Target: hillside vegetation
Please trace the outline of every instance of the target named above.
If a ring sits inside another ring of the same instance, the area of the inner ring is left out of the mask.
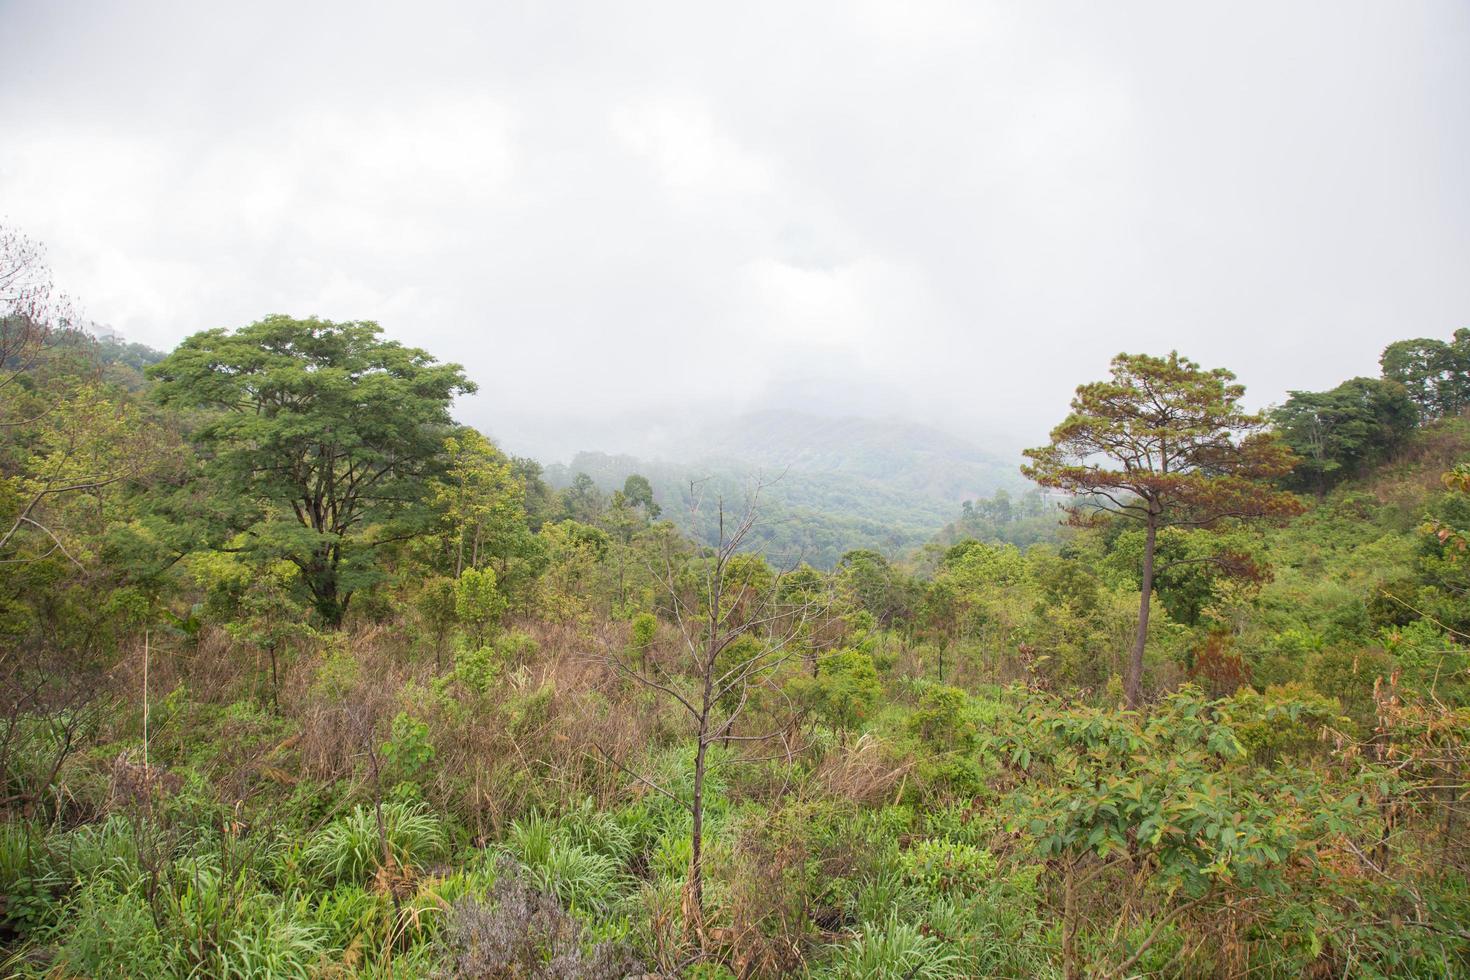
[[[778,561],[803,562],[828,570],[850,549],[872,549],[897,558],[925,542],[959,513],[962,502],[1006,488],[1020,493],[1025,488],[1014,466],[930,427],[894,420],[847,418],[830,419],[796,413],[771,411],[749,414],[723,424],[708,426],[668,450],[674,462],[592,452],[579,453],[570,463],[547,466],[546,479],[555,487],[568,488],[578,475],[587,475],[604,494],[618,490],[630,474],[647,477],[666,517],[700,541],[713,545],[719,534],[706,509],[695,508],[698,499],[743,500],[759,485],[762,522],[752,533],[747,547],[764,551]]]
[[[453,397],[474,387],[458,366],[388,340],[377,325],[279,317],[192,336],[163,358],[65,331],[36,255],[11,240],[6,258],[34,284],[0,319],[0,936],[6,975],[25,977],[1293,977],[1457,977],[1470,971],[1467,774],[1470,769],[1470,423],[1456,394],[1470,379],[1470,333],[1392,346],[1363,398],[1300,391],[1272,420],[1243,412],[1234,376],[1171,356],[1120,355],[1106,379],[1084,384],[1048,445],[1028,452],[1032,474],[1071,501],[1070,525],[1044,544],[964,537],[965,528],[1057,518],[973,488],[969,519],[901,559],[855,548],[825,569],[761,554],[761,509],[733,492],[705,494],[698,540],[676,526],[652,476],[610,472],[560,488],[451,416]]]

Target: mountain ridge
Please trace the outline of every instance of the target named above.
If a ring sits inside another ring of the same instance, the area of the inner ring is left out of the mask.
[[[800,556],[817,566],[831,566],[849,549],[870,548],[895,556],[922,544],[955,518],[963,501],[988,496],[998,489],[1023,487],[1016,465],[935,427],[899,418],[831,417],[770,410],[750,413],[694,431],[655,458],[587,450],[577,453],[568,464],[548,464],[545,476],[555,486],[568,486],[578,473],[586,473],[605,493],[618,489],[632,472],[647,477],[666,516],[709,541],[716,532],[706,519],[690,512],[697,496],[743,499],[759,485],[763,520],[755,547]]]

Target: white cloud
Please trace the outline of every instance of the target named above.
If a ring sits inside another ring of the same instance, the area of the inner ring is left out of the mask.
[[[613,107],[609,120],[611,131],[623,146],[652,166],[667,189],[683,207],[697,207],[707,202],[764,195],[771,190],[774,180],[772,164],[739,145],[717,125],[708,108],[695,99],[652,99]]]
[[[1116,351],[1179,348],[1202,362],[1233,367],[1260,401],[1372,371],[1381,346],[1402,336],[1445,334],[1470,321],[1470,186],[1462,179],[1470,128],[1470,7],[1312,2],[1213,9],[1184,4],[752,3],[735,10],[684,4],[469,5],[259,4],[244,8],[101,0],[87,7],[22,0],[0,6],[0,35],[12,39],[0,101],[0,214],[49,244],[57,276],[95,318],[161,348],[202,327],[243,324],[270,311],[379,319],[392,334],[464,363],[483,389],[463,412],[518,448],[627,445],[668,418],[734,411],[769,397],[815,409],[861,405],[897,410],[1020,445],[1038,439],[1064,412],[1072,387],[1100,375]]]

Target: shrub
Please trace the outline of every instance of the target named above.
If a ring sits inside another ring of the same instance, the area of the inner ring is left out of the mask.
[[[831,963],[820,975],[845,980],[945,980],[962,976],[958,954],[937,937],[924,934],[917,925],[901,921],[896,910],[882,922],[837,949]]]
[[[428,724],[400,711],[393,719],[390,739],[381,746],[381,753],[389,769],[396,778],[413,782],[420,781],[436,757],[435,747],[430,739]]]
[[[69,970],[81,975],[95,977],[137,977],[164,976],[171,972],[163,940],[156,927],[148,903],[136,893],[121,891],[110,881],[103,879],[89,884],[78,896],[69,913],[68,926],[59,959]]]
[[[633,618],[630,628],[629,651],[630,659],[640,671],[644,669],[647,654],[655,638],[657,629],[657,619],[652,613],[642,612]]]
[[[844,649],[824,656],[819,663],[816,677],[799,677],[792,680],[789,686],[793,699],[811,709],[832,727],[843,732],[854,729],[867,718],[884,693],[872,656],[856,650]]]
[[[460,621],[468,627],[473,645],[478,648],[484,646],[489,632],[506,608],[507,600],[498,588],[494,571],[489,568],[465,568],[455,586],[455,612]]]
[[[967,751],[973,749],[977,742],[978,731],[970,708],[969,697],[962,689],[936,684],[924,684],[921,688],[918,706],[907,722],[910,730],[929,745],[949,751]]]
[[[535,977],[550,980],[616,980],[644,972],[628,950],[609,943],[588,943],[585,929],[561,907],[554,895],[529,885],[508,865],[502,866],[486,903],[471,897],[460,898],[451,908],[438,945],[443,964],[436,976],[444,978],[471,977]]]
[[[1337,702],[1300,684],[1269,686],[1262,695],[1249,688],[1242,689],[1231,699],[1222,703],[1222,709],[1241,744],[1257,762],[1273,762],[1279,758],[1297,756],[1323,747],[1319,734],[1324,727],[1341,727],[1349,721],[1340,716]]]
[[[331,882],[365,883],[382,867],[384,857],[374,806],[358,805],[349,813],[332,822],[315,834],[305,849],[303,856],[306,866]],[[445,837],[441,822],[418,805],[404,802],[382,804],[382,817],[389,852],[393,861],[401,868],[419,865],[440,855],[445,848]]]
[[[469,646],[457,650],[452,676],[453,680],[464,688],[477,695],[483,695],[490,691],[500,676],[501,668],[500,660],[492,648],[481,646]]]

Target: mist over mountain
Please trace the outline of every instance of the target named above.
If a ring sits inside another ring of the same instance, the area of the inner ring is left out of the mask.
[[[828,417],[792,411],[766,410],[703,426],[670,442],[668,450],[653,458],[583,450],[566,463],[549,464],[545,475],[554,486],[563,487],[584,472],[607,494],[619,488],[631,473],[647,476],[666,517],[707,541],[715,537],[719,501],[728,512],[742,513],[756,491],[760,525],[752,543],[780,564],[803,561],[829,568],[848,550],[867,547],[895,556],[918,546],[955,518],[963,501],[990,496],[997,490],[1023,488],[1015,460],[992,453],[933,427],[898,418]]]

